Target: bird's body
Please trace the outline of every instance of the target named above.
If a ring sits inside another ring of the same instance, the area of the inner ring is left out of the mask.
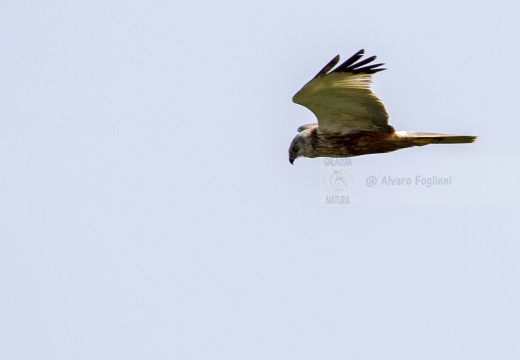
[[[334,70],[329,72],[339,62],[339,55],[330,62],[308,83],[293,97],[293,101],[306,107],[312,111],[318,119],[318,124],[303,125],[298,128],[298,135],[293,139],[289,151],[289,159],[291,163],[298,157],[347,157],[379,153],[384,153],[415,146],[421,146],[434,143],[442,144],[465,143],[471,143],[477,139],[473,136],[466,136],[442,134],[395,131],[393,127],[388,124],[389,117],[383,104],[369,88],[371,75],[376,72],[384,70],[378,67],[384,64],[365,65],[375,60],[374,56],[358,62],[365,52],[362,49]]]

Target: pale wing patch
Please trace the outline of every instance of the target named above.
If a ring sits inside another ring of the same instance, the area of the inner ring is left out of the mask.
[[[344,133],[349,133],[364,130],[371,131],[386,130],[388,126],[388,115],[383,104],[370,89],[371,76],[367,74],[337,73],[331,73],[321,77],[315,78],[305,85],[292,99],[296,103],[305,106],[315,114],[318,119],[320,131],[328,131]]]

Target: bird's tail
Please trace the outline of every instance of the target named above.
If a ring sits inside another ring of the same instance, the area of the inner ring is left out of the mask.
[[[477,140],[477,136],[454,135],[448,134],[427,133],[417,132],[408,132],[407,137],[417,146],[421,146],[429,144],[451,144],[468,143],[472,143]]]

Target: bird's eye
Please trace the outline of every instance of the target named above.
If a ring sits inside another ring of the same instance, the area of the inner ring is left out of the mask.
[[[293,146],[292,149],[294,152],[298,152],[299,149],[298,146]]]

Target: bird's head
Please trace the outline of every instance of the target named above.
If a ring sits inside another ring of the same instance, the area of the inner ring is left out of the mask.
[[[306,131],[301,131],[303,132],[298,133],[292,141],[290,145],[289,152],[289,160],[292,165],[295,159],[300,156],[309,157],[314,157],[314,148],[312,143],[311,138],[310,132]]]

